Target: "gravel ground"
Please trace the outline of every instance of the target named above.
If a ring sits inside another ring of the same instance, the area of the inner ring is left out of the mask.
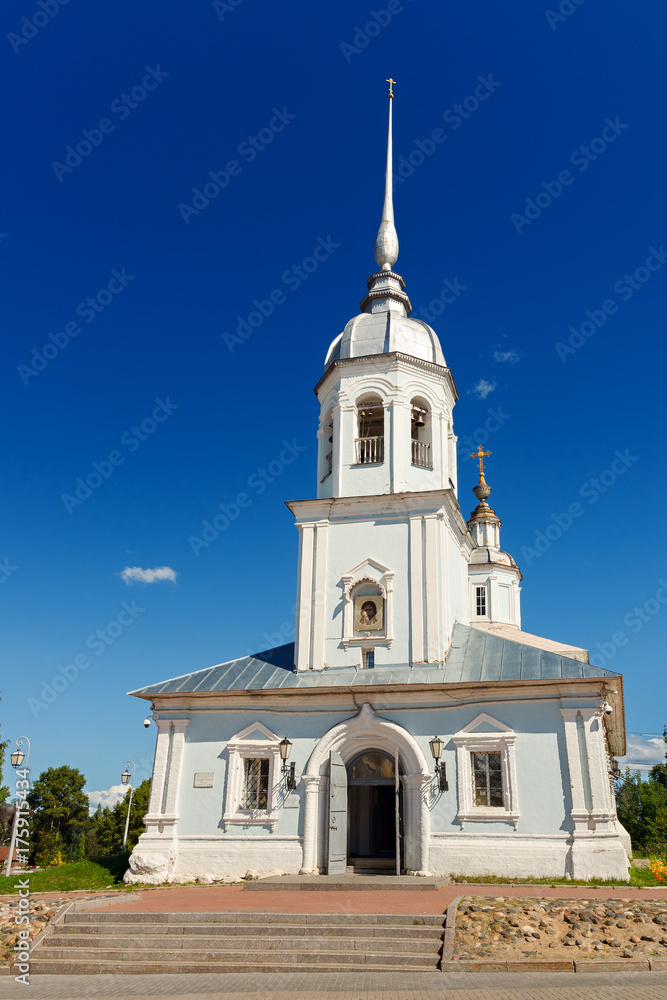
[[[19,929],[24,929],[28,927],[31,942],[45,926],[61,906],[68,901],[65,897],[47,900],[49,902],[31,901],[29,909],[30,919],[28,925],[24,922],[19,924],[15,921],[18,914],[18,900],[0,903],[0,965],[10,964],[10,957],[13,947],[16,942]]]
[[[466,896],[462,898],[457,910],[454,959],[510,959],[515,958],[552,959],[601,958],[605,959],[667,957],[667,905],[661,900],[655,902],[613,899],[603,901],[538,898]]]

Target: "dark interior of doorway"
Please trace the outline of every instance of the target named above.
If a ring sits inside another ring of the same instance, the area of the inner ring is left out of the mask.
[[[394,779],[370,781],[357,783],[351,778],[348,788],[348,869],[357,874],[396,874],[396,813]]]

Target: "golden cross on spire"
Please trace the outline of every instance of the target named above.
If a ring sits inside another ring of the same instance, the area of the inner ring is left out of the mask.
[[[385,81],[390,83],[390,88],[389,95],[388,95],[391,100],[394,96],[393,91],[393,85],[397,82],[391,78],[390,78]]]
[[[480,444],[477,452],[472,454],[470,457],[478,459],[479,465],[480,477],[483,478],[484,476],[484,469],[483,458],[491,455],[492,453],[489,451],[484,451],[481,444]]]

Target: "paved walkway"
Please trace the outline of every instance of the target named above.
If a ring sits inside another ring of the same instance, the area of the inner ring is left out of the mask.
[[[123,998],[127,1000],[182,1000],[194,996],[203,996],[215,1000],[376,1000],[667,1000],[667,973],[524,973],[520,974],[415,972],[410,974],[336,973],[319,974],[311,973],[268,974],[105,976],[35,976],[29,986],[23,986],[6,977],[0,977],[0,1000],[88,1000],[92,998]]]
[[[438,914],[443,912],[452,900],[459,895],[605,899],[612,898],[647,900],[667,899],[667,886],[656,889],[621,888],[595,889],[584,887],[520,885],[447,885],[438,889],[420,889],[416,887],[411,889],[356,891],[301,891],[277,890],[244,892],[242,885],[173,887],[167,889],[147,890],[122,897],[123,901],[96,908],[101,911],[148,912],[201,912],[231,910],[270,912],[412,913]]]

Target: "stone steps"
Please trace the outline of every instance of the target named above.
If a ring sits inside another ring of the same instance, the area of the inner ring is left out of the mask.
[[[236,963],[230,962],[221,963],[207,962],[171,965],[162,961],[154,963],[147,962],[119,964],[116,960],[109,962],[98,961],[88,962],[40,959],[36,961],[31,960],[30,975],[103,975],[181,974],[222,973],[287,973],[295,971],[295,964],[282,964],[277,957],[272,964],[262,965],[255,962]],[[376,964],[367,963],[362,965],[346,966],[338,961],[330,961],[307,965],[308,972],[335,972],[348,971],[381,972],[415,972],[415,966]],[[437,966],[433,965],[429,969],[435,970]]]
[[[394,938],[322,936],[298,935],[299,950],[344,952],[355,951],[384,951],[387,947],[396,952],[423,953],[430,954],[439,952],[440,940],[432,938],[416,939],[412,937],[405,939]],[[236,950],[254,948],[257,938],[255,934],[239,935],[197,935],[195,943],[190,935],[153,935],[142,929],[140,933],[132,936],[132,950],[140,946],[147,951],[166,951],[182,952],[195,946],[198,950],[227,952]],[[51,954],[56,949],[68,948],[124,951],[128,949],[128,936],[68,934],[55,933],[45,939],[44,946]],[[275,935],[268,947],[272,949],[283,948],[290,943],[283,940],[284,935]]]
[[[313,971],[412,971],[438,968],[443,935],[444,915],[257,913],[139,913],[78,911],[71,909],[55,925],[31,953],[31,973],[54,974],[241,972],[268,972],[293,971],[299,966]]]
[[[117,949],[94,948],[90,949],[50,948],[41,953],[40,960],[96,961],[121,964],[146,962],[179,965],[184,961],[203,963],[247,963],[249,956],[248,949],[195,948],[180,950],[159,949],[151,950],[144,948],[141,941],[135,941]],[[389,949],[376,952],[358,951],[336,951],[327,945],[321,951],[293,950],[277,946],[273,948],[265,943],[263,948],[258,948],[252,953],[253,961],[258,968],[268,963],[273,966],[277,958],[282,965],[301,966],[333,962],[340,967],[364,965],[368,962],[392,967],[398,965],[419,968],[434,969],[437,964],[438,953],[425,954],[398,952]],[[35,968],[31,960],[31,971]]]
[[[342,924],[324,921],[311,924],[292,923],[289,916],[284,915],[286,922],[271,925],[269,934],[273,937],[292,936],[304,939],[325,934],[323,927],[335,926],[337,939],[362,937],[367,938],[396,938],[396,928],[400,925],[400,937],[405,940],[434,939],[434,929],[441,933],[443,917],[439,916],[435,924]],[[139,931],[142,935],[150,935],[169,940],[195,936],[219,936],[237,938],[241,937],[256,939],[259,926],[266,928],[261,920],[238,924],[223,921],[187,923],[187,915],[183,915],[184,919],[179,923],[160,923],[149,921],[142,922],[139,929],[133,924],[132,933]],[[67,922],[60,924],[51,936],[74,940],[81,936],[110,936],[117,937],[123,935],[127,925],[118,926],[120,921],[98,923],[88,922],[78,922],[71,918]]]
[[[389,890],[436,890],[449,883],[449,877],[425,877],[389,875],[380,873],[364,874],[359,871],[338,876],[322,875],[318,876],[310,875],[269,876],[244,882],[243,891],[291,890],[318,891],[366,891]]]
[[[92,909],[85,911],[68,911],[65,916],[64,925],[87,923],[97,924],[129,923],[174,924],[181,928],[200,923],[239,925],[245,924],[314,925],[320,924],[342,926],[351,925],[431,927],[443,928],[444,915],[420,914],[330,913],[294,913],[264,912],[247,910],[235,912],[223,911],[175,913],[171,912],[123,912],[116,910],[112,912],[98,912]]]

